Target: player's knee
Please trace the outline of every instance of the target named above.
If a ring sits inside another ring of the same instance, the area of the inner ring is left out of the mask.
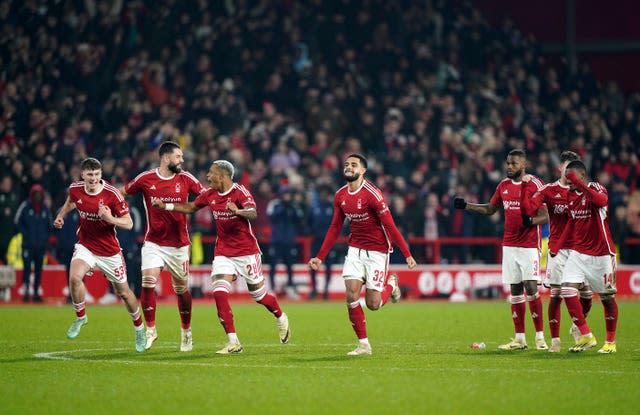
[[[580,289],[580,298],[585,299],[592,299],[593,295],[593,292],[588,285],[586,288]]]
[[[524,303],[526,300],[524,295],[522,294],[518,295],[514,295],[512,294],[509,299],[510,303],[513,304],[517,304]]]
[[[601,302],[604,303],[610,302],[615,300],[615,294],[611,293],[601,293],[600,296]]]
[[[187,292],[188,290],[188,285],[186,281],[179,281],[181,282],[172,281],[172,284],[174,291],[177,295],[181,295]]]
[[[152,275],[144,275],[143,273],[142,278],[142,284],[141,284],[143,288],[155,288],[157,283],[157,279],[156,276]]]
[[[527,295],[527,297],[536,296],[538,295],[537,283],[534,281],[532,282],[528,282],[524,285],[524,289]]]
[[[76,285],[82,283],[84,275],[78,274],[71,274],[69,278],[69,283],[72,285]]]
[[[265,297],[268,291],[266,285],[262,285],[262,286],[250,292],[251,297],[255,300],[253,301],[259,302]]]
[[[561,294],[563,298],[569,298],[578,296],[578,289],[574,287],[568,286],[563,286],[561,289]]]
[[[125,300],[130,296],[131,292],[129,288],[126,284],[119,284],[114,286],[115,292],[116,295],[123,300]]]
[[[531,302],[534,301],[539,298],[539,294],[537,292],[532,295],[528,294],[527,293],[526,298],[527,302]]]
[[[214,294],[214,296],[216,292],[224,292],[229,293],[231,290],[231,283],[222,278],[220,279],[215,279],[213,282],[212,286]]]

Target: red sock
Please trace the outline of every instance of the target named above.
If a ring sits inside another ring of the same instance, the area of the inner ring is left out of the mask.
[[[73,303],[73,306],[77,317],[80,318],[84,317],[86,314],[85,301],[83,301],[79,303]]]
[[[363,339],[367,338],[366,327],[366,321],[364,312],[358,300],[352,303],[348,304],[348,312],[351,323],[356,334],[359,339]]]
[[[143,325],[142,316],[141,316],[139,308],[137,308],[135,312],[131,313],[129,313],[131,317],[135,328],[138,328],[142,326]]]
[[[604,309],[605,322],[606,328],[606,342],[615,342],[616,338],[616,331],[618,315],[618,307],[615,298],[610,298],[612,299],[606,301],[602,301]]]
[[[233,318],[233,314],[229,302],[229,293],[225,291],[214,291],[214,297],[216,304],[218,315],[220,322],[224,329],[226,333],[236,333]]]
[[[585,319],[579,299],[577,294],[578,290],[574,288],[570,287],[562,287],[562,296],[564,300],[567,307],[569,313],[574,323],[579,329],[582,335],[585,335],[591,332],[591,331]]]
[[[512,317],[514,324],[515,329],[515,333],[525,333],[525,326],[524,317],[526,310],[525,300],[523,295],[518,296],[511,296],[510,299],[511,305]]]
[[[542,302],[538,294],[536,294],[534,300],[528,300],[529,308],[534,325],[536,332],[544,331],[543,311]]]
[[[580,303],[582,307],[584,317],[586,318],[588,314],[592,307],[592,298],[590,297],[586,298],[580,297]]]
[[[141,291],[140,302],[143,310],[144,318],[146,322],[148,327],[155,327],[156,301],[155,288],[149,287],[142,287]]]
[[[278,319],[283,313],[280,307],[276,297],[272,293],[267,293],[258,303],[263,305],[266,308]]]
[[[391,284],[386,284],[381,294],[381,306],[387,303],[387,302],[390,297],[393,290],[393,286],[389,285]]]
[[[559,297],[552,296],[549,300],[548,310],[548,314],[550,333],[552,338],[559,338],[560,336],[561,307],[562,298],[558,296]]]
[[[192,296],[189,290],[185,292],[177,295],[178,301],[178,308],[180,315],[181,321],[181,325],[182,329],[189,329],[191,325],[192,303]]]

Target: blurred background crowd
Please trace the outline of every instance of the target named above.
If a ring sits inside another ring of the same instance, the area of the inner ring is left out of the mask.
[[[520,147],[528,152],[531,171],[547,182],[557,179],[560,151],[573,150],[583,157],[593,179],[608,187],[610,223],[624,263],[640,260],[637,246],[622,243],[627,237],[640,237],[640,192],[638,186],[640,131],[640,93],[620,91],[615,82],[597,82],[586,63],[571,72],[561,60],[552,64],[541,53],[534,37],[520,32],[510,19],[492,27],[471,2],[434,0],[302,1],[59,0],[0,1],[0,256],[6,261],[7,246],[17,229],[13,222],[19,204],[27,199],[34,183],[45,187],[44,203],[54,212],[63,204],[68,184],[79,178],[79,161],[90,155],[103,161],[103,177],[118,186],[157,164],[157,146],[168,138],[178,141],[185,152],[185,168],[206,184],[205,174],[214,159],[229,159],[237,168],[236,180],[250,189],[258,202],[259,217],[254,225],[262,238],[270,234],[269,203],[292,203],[284,223],[295,225],[284,234],[325,236],[319,226],[322,204],[343,183],[341,167],[345,153],[360,152],[369,158],[368,178],[383,190],[400,229],[406,237],[502,236],[502,217],[478,217],[451,208],[455,193],[473,202],[487,202],[504,174],[504,161],[509,150]],[[492,248],[451,247],[443,252],[443,263],[496,262]],[[194,233],[212,235],[212,218],[205,209],[191,217]],[[135,232],[143,233],[144,218],[138,197],[130,201],[139,216]],[[61,257],[60,235],[52,233],[50,252]],[[428,252],[416,252],[416,259],[430,262]]]

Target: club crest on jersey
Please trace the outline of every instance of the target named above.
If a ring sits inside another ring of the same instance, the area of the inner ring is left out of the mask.
[[[176,193],[180,193],[181,188],[180,183],[176,183],[175,187],[175,191]]]
[[[362,209],[362,200],[359,198],[357,201],[357,209]]]

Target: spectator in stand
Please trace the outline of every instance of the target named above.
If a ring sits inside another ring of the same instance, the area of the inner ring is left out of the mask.
[[[22,202],[16,213],[15,220],[16,227],[22,235],[23,283],[24,289],[23,298],[23,302],[28,302],[31,298],[35,302],[43,302],[40,291],[43,267],[43,263],[51,232],[52,215],[51,211],[45,202],[45,190],[40,184],[33,184],[30,189],[28,199]],[[32,265],[34,277],[32,289],[33,296],[30,297],[30,281]]]
[[[270,220],[271,226],[271,232],[268,251],[270,270],[269,276],[272,290],[276,290],[275,276],[277,264],[281,261],[286,266],[287,274],[287,284],[285,289],[287,296],[293,299],[299,299],[299,295],[293,277],[293,265],[298,253],[296,242],[297,232],[297,228],[300,222],[304,220],[304,213],[297,204],[293,201],[295,189],[285,186],[281,186],[279,190],[279,197],[272,200],[267,207],[267,214]]]
[[[62,227],[54,230],[57,237],[56,252],[56,257],[60,263],[64,265],[66,270],[67,284],[66,289],[68,290],[70,273],[70,266],[77,239],[76,233],[80,222],[80,216],[78,210],[73,210],[67,214],[65,221]],[[85,294],[85,303],[93,303],[95,300],[91,294],[87,291]],[[69,290],[67,292],[66,297],[66,303],[71,305],[71,296]]]
[[[504,209],[505,229],[503,240],[503,252],[502,273],[503,283],[510,285],[510,299],[512,316],[515,330],[515,337],[511,342],[498,346],[502,350],[512,350],[527,349],[524,320],[525,310],[525,302],[528,302],[536,332],[535,336],[536,348],[540,350],[549,349],[544,338],[542,304],[537,286],[540,281],[540,231],[537,226],[547,221],[547,213],[545,209],[540,209],[537,216],[533,219],[535,226],[524,226],[521,217],[525,212],[520,205],[522,186],[522,181],[527,163],[526,154],[523,150],[515,149],[509,152],[506,162],[507,178],[500,182],[488,204],[467,203],[464,198],[456,197],[453,202],[455,208],[489,216],[495,214],[501,207]],[[531,178],[538,191],[542,186],[541,181],[536,178]]]
[[[5,174],[0,179],[0,259],[3,263],[7,263],[6,253],[10,241],[15,232],[14,222],[15,218],[15,214],[20,203],[18,196],[12,189],[13,187],[13,180],[11,175]]]
[[[579,64],[577,73],[563,63],[551,66],[532,37],[520,31],[512,21],[491,27],[472,1],[452,6],[451,2],[412,3],[403,14],[400,0],[388,0],[381,15],[378,3],[343,2],[338,10],[329,2],[288,2],[286,7],[253,2],[234,3],[198,2],[191,13],[181,13],[170,0],[114,2],[112,7],[92,7],[92,0],[61,8],[57,2],[1,2],[4,46],[0,77],[0,162],[13,176],[13,192],[23,201],[29,188],[28,174],[38,162],[44,183],[54,201],[65,200],[64,186],[52,188],[47,184],[69,176],[69,169],[87,156],[87,151],[123,165],[121,158],[131,159],[130,177],[153,166],[155,149],[167,135],[193,136],[193,149],[203,150],[191,158],[185,144],[185,167],[197,177],[208,170],[209,159],[232,158],[228,153],[240,147],[247,154],[236,166],[246,172],[255,160],[270,161],[283,136],[295,154],[278,154],[263,178],[274,183],[284,167],[291,164],[306,183],[338,185],[341,179],[335,172],[342,159],[346,137],[359,136],[373,165],[369,172],[390,182],[420,166],[429,178],[424,191],[446,196],[462,184],[480,196],[490,197],[502,174],[496,160],[504,159],[503,148],[526,147],[540,177],[551,177],[558,161],[544,156],[573,146],[590,166],[595,178],[606,169],[622,179],[626,196],[636,189],[640,165],[634,157],[640,150],[638,127],[640,95],[633,91],[622,92],[612,83],[601,89],[588,65]],[[297,133],[316,136],[308,150],[294,142]],[[482,224],[488,233],[500,232],[501,223],[491,220]],[[462,261],[485,259],[477,253],[458,255]],[[386,146],[402,148],[386,161]],[[476,159],[482,164],[481,175],[471,174]],[[316,30],[303,30],[312,21]],[[213,64],[210,56],[224,56]],[[402,155],[410,168],[398,162]]]
[[[330,225],[333,214],[333,196],[330,189],[327,185],[320,185],[317,190],[317,197],[314,204],[312,204],[308,218],[310,234],[312,238],[312,252],[318,252],[320,248],[326,232]],[[322,292],[324,301],[329,298],[329,287],[331,280],[332,272],[332,267],[335,262],[337,255],[334,249],[326,255],[324,262],[325,268],[325,281],[324,288]],[[311,268],[311,292],[308,299],[314,300],[318,294],[317,270]]]
[[[640,190],[636,190],[630,195],[626,216],[626,223],[628,227],[628,233],[629,237],[638,239],[640,236]],[[630,263],[640,263],[640,244],[631,244],[628,248]]]

